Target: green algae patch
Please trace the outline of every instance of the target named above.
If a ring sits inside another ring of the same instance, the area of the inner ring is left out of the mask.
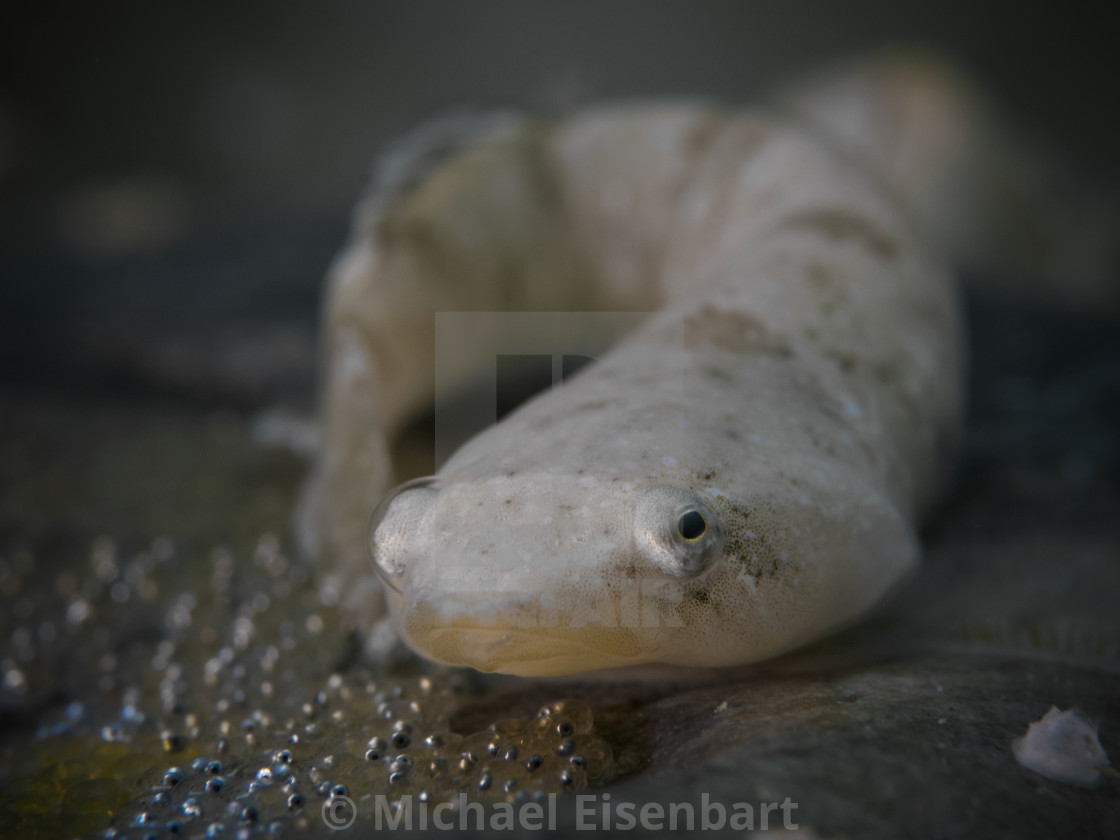
[[[57,737],[34,742],[28,751],[27,761],[36,768],[33,774],[11,780],[0,789],[0,821],[14,836],[47,838],[82,835],[109,825],[114,817],[140,790],[140,782],[149,769],[160,761],[159,757],[143,748],[117,742],[108,742],[92,737]]]
[[[461,671],[400,659],[378,667],[363,667],[333,591],[316,586],[310,568],[285,552],[278,538],[266,533],[248,554],[220,547],[199,558],[163,539],[132,552],[106,537],[91,542],[87,571],[50,582],[30,559],[9,566],[8,579],[18,582],[18,598],[33,600],[49,640],[20,621],[16,604],[0,618],[0,628],[16,641],[14,656],[5,661],[21,702],[36,708],[37,730],[10,736],[0,756],[0,816],[15,836],[74,837],[104,829],[164,833],[309,827],[320,820],[323,805],[346,796],[356,802],[358,820],[372,819],[378,796],[396,802],[409,795],[429,803],[456,802],[460,794],[486,804],[594,789],[615,776],[612,748],[596,730],[592,708],[583,701],[541,691],[534,706],[456,726],[456,714],[486,690]]]

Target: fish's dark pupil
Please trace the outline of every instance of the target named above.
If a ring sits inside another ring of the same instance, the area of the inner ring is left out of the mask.
[[[683,514],[678,521],[678,530],[681,536],[687,540],[696,540],[706,532],[707,524],[703,516],[698,512],[694,510]]]

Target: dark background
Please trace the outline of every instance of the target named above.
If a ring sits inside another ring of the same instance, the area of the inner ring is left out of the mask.
[[[31,3],[5,9],[0,34],[0,546],[37,546],[59,563],[96,533],[145,541],[162,532],[204,547],[265,526],[284,532],[304,462],[287,454],[262,455],[252,446],[254,417],[277,405],[307,417],[313,407],[317,317],[322,276],[347,236],[350,215],[379,148],[421,119],[462,104],[557,110],[604,98],[693,96],[746,104],[780,81],[869,49],[900,43],[941,48],[975,73],[1017,127],[1053,145],[1085,178],[1102,185],[1120,183],[1114,28],[1088,4],[832,2],[376,2],[286,3],[252,1],[232,3]],[[973,449],[987,456],[1045,461],[1044,475],[1094,475],[1120,461],[1108,388],[1114,389],[1115,325],[999,303],[970,307],[974,330]],[[1056,416],[1047,393],[1103,366],[1105,385],[1089,374],[1074,418]],[[1069,434],[1080,421],[1085,446],[1071,453]]]
[[[551,109],[596,99],[648,96],[700,96],[745,103],[781,79],[872,47],[899,42],[935,46],[955,56],[980,78],[1017,124],[1053,142],[1093,178],[1115,181],[1120,170],[1114,29],[1087,4],[832,2],[628,2],[607,3],[375,2],[102,3],[28,4],[4,12],[0,77],[0,374],[7,385],[152,388],[173,396],[248,408],[278,398],[306,401],[313,370],[308,358],[321,276],[346,234],[349,212],[367,179],[371,159],[382,144],[420,119],[460,103]]]

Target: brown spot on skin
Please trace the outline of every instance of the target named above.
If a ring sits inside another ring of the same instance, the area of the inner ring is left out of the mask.
[[[842,372],[849,374],[854,372],[858,363],[855,355],[844,351],[831,348],[823,350],[825,356],[834,360],[837,364]]]
[[[816,262],[812,262],[805,266],[805,275],[815,295],[819,302],[822,313],[826,316],[830,315],[849,302],[849,294],[844,282],[843,274],[835,268]]]
[[[699,590],[693,590],[686,593],[685,596],[686,601],[691,601],[697,603],[706,605],[711,602],[711,597],[707,591],[701,589]]]
[[[833,239],[857,239],[882,258],[893,259],[899,253],[899,244],[894,238],[875,223],[864,216],[846,209],[824,207],[814,210],[806,210],[788,217],[779,227],[784,228],[803,228],[818,231]]]
[[[736,179],[726,177],[727,172],[736,170],[762,147],[771,134],[769,128],[761,123],[748,120],[735,120],[730,122],[721,114],[715,113],[698,120],[684,138],[684,150],[690,162],[675,190],[672,202],[677,206],[686,193],[694,191],[707,197],[707,216],[713,219],[726,219],[736,195]]]
[[[583,402],[574,407],[572,413],[582,414],[587,412],[611,408],[618,405],[619,401],[613,400],[600,399]]]
[[[766,578],[778,577],[786,563],[782,560],[782,546],[789,544],[789,537],[784,531],[779,512],[768,502],[758,500],[747,506],[736,503],[727,503],[722,509],[725,532],[724,554],[758,582]]]
[[[728,121],[723,114],[713,113],[699,118],[684,137],[683,151],[693,162],[693,172],[686,177],[682,185],[687,185],[703,169],[721,172],[727,172],[729,163],[740,164],[754,154],[770,136],[769,127],[762,123],[748,120]],[[728,183],[730,179],[722,178],[720,183]]]
[[[700,310],[687,316],[683,323],[683,341],[686,348],[693,349],[700,345],[705,344],[730,352],[742,354],[767,354],[788,357],[793,351],[783,339],[770,333],[762,321],[743,311],[718,308],[706,303]]]
[[[729,383],[734,381],[734,377],[724,369],[712,366],[708,366],[704,368],[704,373],[711,379],[718,382]]]
[[[888,385],[900,379],[904,375],[897,362],[893,361],[888,361],[874,366],[872,371],[877,380]]]
[[[685,153],[690,156],[702,156],[708,152],[725,122],[716,113],[699,118],[685,135],[684,142]]]

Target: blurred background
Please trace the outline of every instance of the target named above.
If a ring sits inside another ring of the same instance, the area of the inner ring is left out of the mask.
[[[281,527],[302,465],[291,453],[244,457],[241,434],[285,437],[285,413],[254,427],[262,411],[278,409],[307,417],[313,402],[316,321],[322,276],[347,236],[349,217],[379,147],[418,121],[449,107],[465,104],[556,110],[603,98],[696,96],[747,103],[781,80],[870,48],[903,42],[942,49],[974,73],[1016,124],[1053,146],[1098,183],[1115,183],[1120,170],[1114,31],[1088,12],[1012,3],[900,4],[889,0],[706,2],[521,3],[343,2],[311,4],[250,1],[233,4],[29,4],[6,13],[0,67],[0,536],[26,540],[70,529],[75,537],[104,532],[141,537],[171,531],[184,538],[230,538],[230,507],[257,510],[272,527]]]
[[[276,703],[312,698],[330,673],[354,661],[335,609],[308,584],[309,568],[281,554],[312,442],[318,311],[323,275],[348,236],[350,215],[379,148],[424,118],[463,104],[559,111],[592,101],[639,97],[700,97],[745,105],[780,82],[870,49],[904,43],[941,49],[975,75],[1012,124],[1064,160],[1105,195],[1120,195],[1120,118],[1115,28],[1087,4],[790,0],[543,2],[112,2],[24,3],[0,16],[0,826],[12,802],[34,825],[46,807],[67,818],[62,792],[31,800],[5,781],[40,771],[33,733],[76,733],[81,758],[167,705],[161,676],[171,657],[191,689],[172,686],[173,710],[214,708],[260,683],[255,656],[306,613],[291,662],[297,688],[277,692]],[[791,791],[825,835],[894,837],[905,817],[941,836],[1113,835],[1116,797],[1073,794],[1014,771],[1008,745],[1053,704],[1078,706],[1101,720],[1105,745],[1116,763],[1120,649],[1120,337],[1115,312],[1067,309],[1012,293],[1021,277],[969,287],[970,415],[958,482],[927,536],[922,575],[869,634],[904,646],[902,665],[819,688],[750,683],[639,706],[640,731],[621,713],[612,738],[630,752],[623,774],[648,765],[631,790],[668,800],[688,772],[694,789]],[[234,645],[254,608],[264,617],[242,681],[207,688],[197,678],[220,644]],[[554,689],[526,686],[523,695],[481,698],[479,714],[533,713]],[[634,709],[633,699],[587,693],[600,706]],[[39,836],[81,834],[51,823]],[[782,732],[773,710],[795,723]]]

